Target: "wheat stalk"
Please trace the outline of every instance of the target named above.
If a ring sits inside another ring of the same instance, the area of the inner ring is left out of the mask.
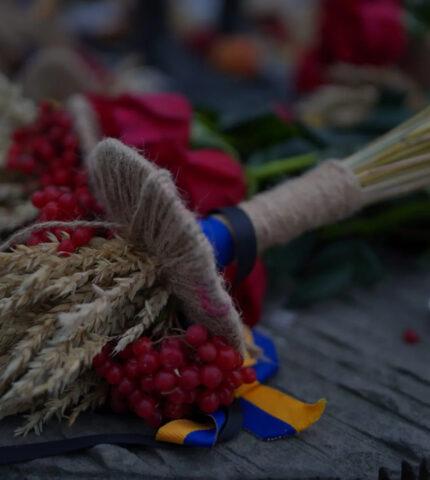
[[[75,405],[82,406],[79,413],[92,407],[93,403],[88,404],[87,395],[96,395],[100,402],[105,400],[108,392],[108,385],[101,381],[94,372],[90,371],[81,377],[66,390],[63,395],[57,398],[53,398],[45,403],[44,407],[39,410],[26,415],[26,423],[22,426],[16,429],[14,433],[18,436],[22,435],[26,435],[31,431],[35,431],[36,434],[41,434],[44,424],[54,417],[60,419],[66,416],[67,412]]]
[[[140,337],[156,320],[158,316],[166,305],[169,297],[168,293],[163,289],[157,288],[153,293],[149,299],[145,301],[144,308],[136,315],[136,324],[127,330],[121,335],[119,336],[117,344],[114,350],[115,354],[124,349],[127,345]]]
[[[103,323],[111,322],[115,322],[115,315],[129,303],[131,303],[139,290],[152,285],[155,279],[154,272],[139,272],[131,275],[125,278],[116,279],[116,286],[108,290],[103,290],[95,285],[94,288],[99,297],[89,303],[77,305],[74,312],[67,313],[63,313],[59,315],[60,329],[57,338],[63,340],[69,337],[85,321],[86,328],[92,331],[96,331],[101,327]]]
[[[0,376],[0,418],[36,409],[30,415],[26,424],[18,433],[25,433],[31,429],[40,430],[42,424],[57,413],[64,417],[65,405],[72,408],[71,423],[80,412],[98,404],[107,397],[103,382],[85,391],[82,381],[91,369],[92,359],[111,338],[119,339],[121,347],[139,336],[159,317],[168,300],[168,294],[157,282],[158,265],[150,256],[119,238],[109,240],[94,238],[89,245],[67,258],[60,257],[56,252],[58,241],[52,237],[53,243],[40,244],[35,247],[17,246],[9,253],[0,255],[0,289],[5,295],[0,301],[0,332],[6,335],[0,339],[1,350],[8,353],[7,363]],[[79,397],[71,393],[75,385],[83,395]],[[20,325],[19,316],[24,320]]]

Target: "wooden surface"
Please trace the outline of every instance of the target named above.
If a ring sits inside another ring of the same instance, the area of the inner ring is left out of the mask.
[[[101,445],[85,452],[0,468],[0,479],[83,478],[146,478],[214,478],[353,479],[377,479],[379,467],[385,467],[393,479],[400,479],[401,460],[406,460],[416,468],[422,458],[430,459],[430,315],[427,304],[430,293],[430,275],[413,271],[410,267],[399,268],[372,290],[356,289],[343,296],[294,313],[266,310],[264,326],[275,338],[281,360],[281,370],[270,383],[288,393],[311,403],[324,396],[328,402],[327,409],[321,420],[310,429],[293,438],[265,443],[244,432],[236,439],[211,450],[172,447],[129,450],[121,447]],[[421,342],[412,346],[403,342],[402,333],[405,328],[415,328],[421,335]]]

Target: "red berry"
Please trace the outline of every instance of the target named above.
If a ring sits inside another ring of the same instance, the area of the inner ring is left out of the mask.
[[[42,239],[39,233],[33,233],[29,238],[27,242],[27,245],[30,246],[35,246],[42,242]]]
[[[210,342],[206,342],[198,347],[197,352],[197,354],[201,360],[207,363],[211,363],[212,362],[216,359],[217,351],[217,350],[214,344]]]
[[[35,152],[38,157],[46,162],[48,162],[52,161],[55,157],[55,152],[53,148],[47,139],[41,138],[39,142],[35,145]]]
[[[127,360],[133,357],[132,343],[131,345],[131,343],[127,345],[126,346],[126,347],[118,353],[119,357],[124,360]],[[75,243],[76,245],[76,240]]]
[[[70,193],[64,193],[59,197],[58,202],[59,207],[67,213],[72,213],[76,207],[77,205],[77,200],[74,194]]]
[[[155,372],[158,368],[160,364],[158,353],[154,351],[146,353],[138,358],[138,363],[139,369],[141,373],[145,374],[149,374]]]
[[[128,396],[128,400],[130,405],[132,409],[135,409],[138,403],[144,398],[142,394],[139,390],[136,390],[133,392]]]
[[[217,351],[216,362],[217,366],[224,370],[233,370],[236,366],[237,360],[236,351],[231,347],[227,346],[225,347],[219,347]]]
[[[237,370],[234,370],[228,374],[225,381],[226,385],[233,389],[235,389],[241,386],[244,382],[241,371]]]
[[[63,256],[66,256],[70,254],[75,252],[76,248],[75,245],[71,239],[65,238],[60,243],[57,248],[57,251],[63,254]]]
[[[188,404],[194,404],[197,398],[197,391],[195,390],[191,390],[193,391],[187,391],[186,394],[185,403]]]
[[[142,398],[137,404],[136,402],[135,408],[137,415],[143,418],[148,418],[152,416],[154,412],[155,408],[155,403],[154,399],[148,396],[142,396]]]
[[[62,169],[56,169],[53,174],[53,180],[54,184],[59,185],[64,185],[69,183],[70,179],[70,172],[66,169],[60,168]]]
[[[251,367],[243,367],[241,370],[242,377],[244,382],[245,383],[249,384],[250,383],[254,383],[257,379],[256,371]]]
[[[184,345],[180,338],[170,337],[171,338],[166,338],[163,342],[163,347],[168,347],[175,348],[180,350],[182,349]]]
[[[114,349],[114,344],[113,342],[109,342],[103,346],[102,351],[102,352],[106,354],[106,356],[111,356],[112,353]]]
[[[413,329],[408,329],[404,331],[403,337],[405,341],[406,342],[412,344],[419,342],[420,338],[417,332]]]
[[[113,366],[113,362],[111,360],[107,359],[101,366],[97,367],[96,371],[99,376],[103,378],[105,378],[106,375],[108,370]]]
[[[168,402],[167,401],[164,405],[163,412],[164,410],[164,415],[168,418],[173,420],[176,419],[182,418],[184,414],[185,410],[184,406],[181,404],[176,404]]]
[[[47,100],[41,100],[38,106],[39,108],[40,116],[45,116],[53,111],[53,105]]]
[[[118,385],[118,391],[122,394],[123,394],[127,395],[131,393],[136,389],[136,385],[127,377],[123,377],[121,381]]]
[[[153,392],[155,388],[154,379],[153,375],[148,375],[143,377],[142,376],[140,383],[140,388],[143,392],[148,393],[149,393]]]
[[[153,345],[151,339],[147,337],[142,337],[134,342],[132,346],[133,352],[136,357],[140,356],[150,352],[153,350]]]
[[[124,368],[124,372],[127,377],[132,379],[138,376],[139,374],[139,369],[137,360],[133,358],[130,358],[125,364]]]
[[[163,420],[163,416],[161,411],[159,408],[155,408],[152,415],[151,416],[146,418],[145,421],[148,426],[152,428],[157,428],[162,424]]]
[[[31,198],[32,202],[33,205],[37,208],[41,208],[45,206],[47,202],[46,194],[42,191],[37,191],[35,192],[34,192]]]
[[[123,370],[121,366],[117,364],[113,364],[106,372],[106,378],[108,382],[114,385],[118,384],[122,381],[123,377]]]
[[[77,246],[84,246],[88,244],[90,242],[94,235],[94,229],[87,227],[78,227],[72,235],[72,238],[74,242]]]
[[[53,202],[57,200],[60,196],[61,194],[60,190],[56,187],[49,185],[51,186],[47,186],[43,191],[44,194],[47,202]]]
[[[53,182],[53,178],[51,174],[45,173],[41,175],[40,180],[40,184],[43,186],[48,186],[52,184]]]
[[[180,388],[176,388],[174,391],[167,396],[168,401],[175,404],[181,404],[185,403],[187,397],[185,392]]]
[[[192,346],[197,347],[201,345],[207,341],[208,337],[208,332],[206,328],[202,325],[195,324],[188,327],[186,331],[185,338],[186,342]]]
[[[87,210],[92,210],[94,203],[94,199],[90,193],[87,188],[82,188],[81,186],[76,192],[76,193],[78,200],[82,206],[83,207]]]
[[[53,201],[52,201],[50,202],[49,202],[44,206],[43,211],[47,217],[48,221],[57,220],[60,218],[60,210],[57,203]]]
[[[20,169],[25,173],[29,175],[33,174],[35,171],[37,167],[36,161],[33,157],[28,155],[21,158],[20,165]]]
[[[168,347],[162,347],[160,354],[160,360],[162,365],[167,369],[175,369],[180,367],[184,362],[184,356],[182,351],[176,348]]]
[[[58,125],[54,125],[50,130],[48,134],[50,140],[55,143],[60,143],[60,142],[62,139],[64,134],[64,130],[59,126]]]
[[[198,396],[197,403],[201,411],[208,414],[212,413],[218,409],[219,405],[219,400],[218,396],[215,391],[211,390],[205,390]]]
[[[76,138],[73,134],[67,134],[63,139],[63,147],[68,150],[72,150],[77,149],[78,145],[78,142]]]
[[[177,380],[176,375],[172,372],[161,370],[156,373],[154,377],[154,384],[156,389],[161,392],[168,392],[172,390],[176,385]]]
[[[227,341],[224,337],[220,336],[215,336],[211,338],[213,344],[217,347],[228,346],[228,342]]]
[[[28,136],[27,130],[24,128],[19,128],[15,130],[12,135],[14,141],[20,143],[26,140]]]
[[[75,152],[71,150],[66,150],[63,154],[61,158],[61,164],[66,167],[73,167],[76,165],[78,158]]]
[[[230,388],[224,385],[222,385],[216,390],[219,400],[220,404],[225,406],[229,405],[233,402],[234,398],[234,391]]]
[[[238,368],[242,367],[243,363],[244,360],[242,355],[236,350],[234,350],[236,359],[235,362],[235,367],[233,368]]]
[[[40,222],[44,222],[48,221],[47,217],[45,212],[42,211],[39,215],[38,217],[39,221]]]
[[[68,228],[64,227],[55,227],[52,231],[58,240],[61,240],[65,238],[70,238],[70,234],[72,233],[72,230]],[[76,244],[74,241],[73,242],[76,246]]]
[[[99,367],[103,365],[108,358],[105,352],[102,350],[101,352],[94,357],[92,361],[92,365],[95,367]]]
[[[210,364],[209,365],[205,365],[201,368],[200,373],[200,377],[201,383],[207,387],[212,389],[217,387],[223,381],[223,376],[221,371],[216,365]]]
[[[76,172],[73,177],[73,184],[78,187],[81,187],[87,184],[87,176],[85,172],[86,171],[79,170],[81,171]]]
[[[66,130],[70,129],[71,125],[71,121],[68,115],[65,111],[58,111],[56,115],[56,123],[65,130]]]
[[[179,386],[186,391],[193,390],[199,386],[200,382],[200,377],[198,369],[188,366],[181,368],[179,375],[178,382]]]

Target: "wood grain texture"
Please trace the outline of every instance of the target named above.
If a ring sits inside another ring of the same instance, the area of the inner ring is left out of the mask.
[[[324,396],[328,402],[327,409],[321,420],[311,428],[293,438],[265,443],[244,432],[236,439],[211,450],[173,447],[140,449],[101,445],[84,452],[0,468],[1,478],[14,479],[128,478],[206,478],[234,479],[239,478],[320,479],[377,479],[379,468],[383,466],[394,479],[400,478],[401,461],[406,460],[416,468],[422,458],[430,459],[430,315],[427,304],[430,293],[430,274],[413,271],[410,265],[404,268],[399,266],[376,287],[371,290],[353,289],[344,296],[295,312],[293,322],[282,321],[268,309],[262,327],[271,333],[277,345],[282,367],[270,384],[305,401],[312,402]],[[407,328],[414,328],[420,333],[421,341],[413,346],[403,342],[402,333]]]

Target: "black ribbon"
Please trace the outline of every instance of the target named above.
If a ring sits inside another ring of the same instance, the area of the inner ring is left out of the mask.
[[[232,207],[218,208],[210,214],[218,213],[224,216],[228,221],[232,231],[235,245],[235,256],[237,263],[237,269],[234,281],[234,285],[238,284],[248,276],[254,268],[257,257],[257,241],[254,226],[245,211],[238,207],[234,206]]]
[[[37,442],[18,445],[4,446],[0,447],[0,465],[5,465],[28,461],[39,458],[54,456],[93,447],[100,444],[108,444],[128,446],[144,446],[161,448],[173,445],[171,444],[155,441],[155,433],[147,434],[123,433],[105,434],[92,434],[65,439],[61,439],[44,442]],[[238,435],[242,428],[242,411],[239,401],[236,400],[226,408],[226,421],[224,426],[218,436],[218,442],[224,442]],[[180,448],[190,448],[188,445]]]

